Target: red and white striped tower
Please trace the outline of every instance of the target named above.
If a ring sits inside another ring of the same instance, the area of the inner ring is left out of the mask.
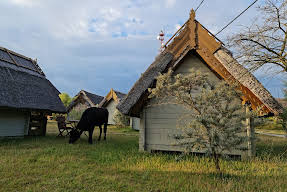
[[[162,29],[161,31],[157,37],[158,41],[159,40],[161,45],[159,51],[160,53],[164,51],[164,37],[165,35]]]

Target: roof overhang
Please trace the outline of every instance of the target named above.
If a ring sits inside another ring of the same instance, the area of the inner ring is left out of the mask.
[[[223,43],[212,34],[195,19],[195,13],[192,9],[190,13],[190,18],[176,33],[167,43],[165,46],[165,50],[146,71],[130,91],[125,99],[116,107],[123,113],[132,116],[139,116],[140,109],[147,98],[147,88],[151,87],[158,74],[167,70],[167,68],[172,67],[177,64],[180,60],[184,58],[185,54],[192,50],[196,52],[205,62],[208,66],[227,82],[231,84],[237,83],[239,86],[243,94],[242,99],[242,104],[249,103],[254,110],[259,108],[261,115],[272,114],[277,115],[283,111],[282,107],[253,75],[233,58],[231,53],[227,49],[223,47]],[[153,81],[149,81],[145,84],[140,82],[148,78],[152,67],[156,67],[157,64],[161,66],[160,70],[154,70],[158,73],[152,75]],[[140,92],[135,89],[142,89]],[[164,65],[160,63],[165,61]],[[139,92],[142,94],[137,94]]]

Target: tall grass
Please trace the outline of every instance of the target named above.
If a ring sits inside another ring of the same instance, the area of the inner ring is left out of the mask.
[[[142,153],[138,152],[138,136],[114,135],[114,130],[110,129],[108,133],[107,141],[96,142],[95,144],[89,145],[84,135],[77,143],[72,145],[68,144],[68,138],[56,137],[54,131],[50,132],[47,137],[30,137],[20,140],[0,140],[0,191],[286,191],[287,187],[287,148],[286,139],[265,137],[261,137],[257,144],[257,150],[258,154],[256,158],[246,161],[227,159],[221,161],[221,166],[225,172],[223,177],[216,174],[211,161],[208,157],[200,156],[186,156],[182,157],[180,154],[156,153]],[[49,123],[49,130],[54,130],[54,124]],[[99,134],[97,128],[95,135]]]

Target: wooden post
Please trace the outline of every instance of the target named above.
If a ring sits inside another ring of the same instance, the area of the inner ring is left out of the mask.
[[[144,151],[146,150],[145,141],[146,136],[145,129],[145,125],[146,127],[145,122],[146,117],[145,113],[145,109],[143,109],[140,116],[140,123],[139,138],[139,151]]]
[[[248,157],[252,157],[255,156],[256,151],[255,140],[255,133],[253,119],[254,118],[250,117],[246,119],[246,128],[248,140],[247,143],[248,150],[247,155]],[[246,105],[246,113],[249,113],[250,111],[250,106],[248,105]]]
[[[47,126],[47,116],[45,113],[43,116],[42,122],[42,126],[41,131],[42,129],[42,134],[40,135],[45,136],[46,136]]]

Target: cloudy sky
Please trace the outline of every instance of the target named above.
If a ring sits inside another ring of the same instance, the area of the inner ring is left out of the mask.
[[[50,81],[62,92],[66,92],[73,96],[82,89],[101,95],[106,95],[110,88],[127,93],[134,83],[150,64],[158,53],[159,42],[155,39],[162,28],[169,37],[188,19],[190,10],[197,7],[201,0],[99,0],[0,0],[0,12],[0,45],[29,57],[38,59],[39,64]],[[197,19],[212,32],[216,33],[232,19],[250,4],[254,0],[205,0],[196,15]],[[244,26],[250,25],[252,20],[259,14],[254,6],[222,33],[218,37],[224,40],[226,36],[236,32]],[[272,77],[259,72],[256,77],[268,88],[275,97],[282,96],[282,76]],[[258,5],[264,0],[259,0]]]

